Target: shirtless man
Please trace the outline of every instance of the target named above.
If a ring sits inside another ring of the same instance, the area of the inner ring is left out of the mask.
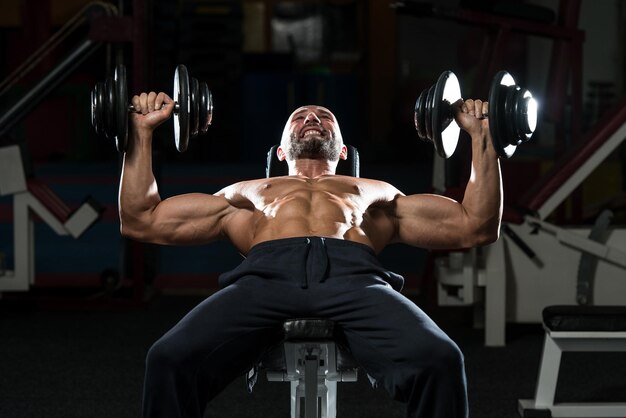
[[[497,155],[492,146],[486,113],[488,103],[470,99],[455,105],[457,122],[472,138],[472,172],[462,203],[440,196],[420,194],[407,196],[383,181],[334,175],[338,160],[348,156],[336,118],[328,109],[318,106],[300,107],[288,118],[278,151],[279,159],[288,161],[289,176],[239,182],[212,195],[188,194],[161,200],[151,168],[152,131],[172,114],[173,102],[166,94],[153,92],[133,97],[132,104],[142,112],[131,116],[132,134],[124,161],[119,200],[122,234],[133,239],[153,243],[178,245],[201,244],[220,239],[228,239],[247,258],[234,270],[219,276],[222,289],[203,301],[151,347],[147,356],[142,415],[149,418],[202,417],[208,401],[238,376],[248,371],[272,342],[270,331],[287,319],[300,316],[317,316],[332,319],[342,327],[352,354],[376,385],[383,388],[395,399],[407,403],[407,417],[434,418],[468,417],[468,410],[463,356],[457,346],[413,303],[399,293],[404,279],[381,266],[375,256],[389,243],[400,242],[428,249],[466,248],[490,243],[498,239],[502,205],[500,168]]]

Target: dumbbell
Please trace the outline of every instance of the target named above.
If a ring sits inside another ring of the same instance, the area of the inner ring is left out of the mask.
[[[494,148],[499,156],[506,159],[513,155],[518,145],[530,139],[536,127],[537,119],[537,103],[529,90],[520,87],[516,84],[514,78],[506,71],[500,71],[494,78],[491,84],[489,95],[489,114],[484,114],[488,119]],[[432,142],[438,154],[447,159],[453,154],[457,147],[460,129],[455,120],[453,106],[457,101],[461,100],[460,85],[456,75],[450,71],[445,71],[439,77],[436,83],[428,89],[422,91],[415,103],[414,116],[414,122],[419,137]]]
[[[206,133],[212,121],[213,106],[212,95],[205,82],[200,83],[197,79],[191,77],[191,84],[185,65],[180,65],[175,69],[172,98],[175,102],[174,113],[174,134],[175,146],[179,152],[183,152],[187,149],[190,138]],[[125,66],[120,64],[115,68],[113,76],[108,78],[104,82],[97,82],[91,93],[91,116],[92,124],[97,133],[115,141],[118,152],[126,151],[128,143],[128,113],[133,112],[138,113],[133,106],[128,104],[128,92]]]

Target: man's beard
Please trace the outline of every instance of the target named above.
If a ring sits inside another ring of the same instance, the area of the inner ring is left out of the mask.
[[[295,132],[291,134],[290,142],[285,152],[288,160],[305,159],[339,161],[340,149],[336,136],[333,133],[329,132],[330,138],[326,140],[320,136],[314,135],[306,140],[303,138],[299,138]]]

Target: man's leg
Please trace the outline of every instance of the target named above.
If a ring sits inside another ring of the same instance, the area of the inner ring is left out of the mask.
[[[206,404],[234,379],[248,371],[272,342],[273,328],[286,317],[277,312],[277,307],[285,304],[285,299],[277,297],[280,293],[268,282],[261,279],[245,278],[216,293],[197,306],[150,348],[147,356],[143,400],[143,418],[153,418],[202,417]]]
[[[330,285],[324,293],[321,313],[337,321],[344,331],[349,346],[356,360],[376,381],[378,386],[384,387],[393,398],[407,403],[407,416],[413,418],[464,418],[468,416],[468,410],[463,356],[456,344],[422,311],[412,302],[377,278],[364,278],[362,284],[356,279],[348,286],[340,281],[329,280],[319,287]]]

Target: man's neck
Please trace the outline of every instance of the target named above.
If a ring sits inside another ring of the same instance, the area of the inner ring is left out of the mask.
[[[331,175],[335,174],[335,165],[327,160],[303,159],[299,159],[291,162],[289,169],[289,175],[297,175],[310,178],[314,178],[326,175]]]

